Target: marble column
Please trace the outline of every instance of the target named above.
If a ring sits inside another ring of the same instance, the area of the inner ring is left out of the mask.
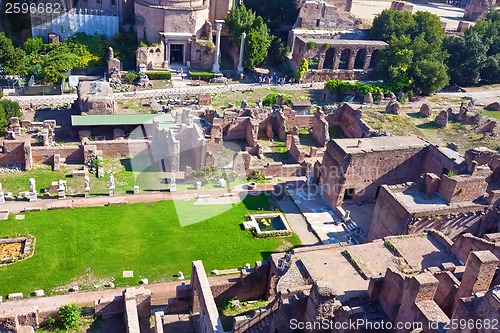
[[[220,39],[221,35],[222,25],[225,22],[222,20],[216,20],[217,27],[216,38],[216,48],[215,53],[216,51],[214,62],[212,69],[212,72],[216,73],[220,73],[220,67],[219,63],[220,53]]]
[[[166,38],[164,38],[164,62],[163,67],[167,68],[168,70],[169,66],[169,52],[168,39]]]
[[[364,60],[363,66],[363,70],[366,71],[368,70],[370,65],[373,51],[371,50],[366,50],[366,54]]]
[[[340,62],[342,51],[343,50],[337,49],[339,50],[334,50],[336,51],[334,56],[333,63],[333,70],[338,70],[339,68]]]
[[[4,204],[5,202],[5,196],[3,190],[1,182],[0,185],[0,204]]]
[[[318,65],[317,69],[320,70],[322,70],[324,66],[325,56],[325,52],[321,52],[323,53],[320,53],[318,61]]]
[[[239,63],[238,62],[237,70],[240,74],[241,73],[244,71],[243,65],[244,49],[244,45],[246,37],[246,33],[244,32],[243,32],[240,46]]]
[[[353,70],[354,68],[356,57],[358,50],[350,50],[349,58],[348,61],[348,65],[347,69],[349,70]]]

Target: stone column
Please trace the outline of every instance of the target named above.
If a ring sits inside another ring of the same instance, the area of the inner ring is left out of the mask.
[[[318,61],[318,68],[316,69],[321,70],[322,70],[324,65],[325,57],[325,52],[321,52],[323,53],[320,53]]]
[[[4,204],[5,202],[5,198],[1,182],[0,185],[0,204]]]
[[[186,61],[186,65],[189,69],[191,65],[191,60],[192,54],[191,56],[192,50],[192,38],[189,38],[187,42],[186,51],[186,58],[185,56]]]
[[[341,49],[337,49],[334,56],[333,63],[333,70],[338,70],[339,68],[340,62],[342,51]]]
[[[354,69],[355,61],[358,50],[350,50],[350,52],[348,62],[348,70],[352,70]]]
[[[217,27],[216,38],[216,48],[215,53],[216,51],[214,62],[212,69],[212,72],[216,73],[220,73],[219,56],[220,58],[220,39],[222,27],[222,24],[225,22],[222,20],[216,20]]]
[[[239,63],[238,62],[237,70],[240,74],[241,73],[244,71],[243,65],[244,47],[245,40],[246,36],[246,34],[247,33],[243,32],[240,46]]]
[[[365,71],[367,71],[369,68],[371,61],[373,50],[368,50],[367,48],[365,58],[364,57],[363,69]]]
[[[164,62],[163,67],[167,68],[168,70],[169,66],[169,52],[168,39],[166,38],[164,38]]]

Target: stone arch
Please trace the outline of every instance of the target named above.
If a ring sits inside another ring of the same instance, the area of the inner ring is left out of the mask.
[[[380,52],[378,49],[374,49],[376,50],[373,50],[369,66],[370,69],[376,67],[380,62]]]
[[[340,58],[339,69],[343,69],[344,70],[348,69],[349,58],[351,54],[352,51],[350,49],[346,48],[347,49],[343,49],[340,54]]]
[[[354,69],[363,69],[364,62],[367,52],[366,48],[361,48],[363,49],[359,49],[356,55],[354,66]]]
[[[150,53],[154,53],[154,49],[150,49],[149,52]]]
[[[335,53],[335,49],[331,48],[329,48],[325,53],[325,58],[323,68],[326,69],[333,69]]]
[[[160,48],[157,48],[156,51],[157,53],[161,53],[161,52]]]

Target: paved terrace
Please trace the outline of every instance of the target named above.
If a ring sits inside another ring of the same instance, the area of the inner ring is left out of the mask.
[[[171,96],[180,96],[229,92],[236,91],[243,91],[256,89],[275,88],[282,90],[324,89],[324,82],[320,82],[303,84],[265,85],[260,85],[256,83],[248,84],[215,85],[197,86],[193,86],[188,82],[185,87],[178,87],[161,89],[139,90],[135,93],[134,92],[114,93],[115,100],[118,100],[152,98],[161,99]],[[77,99],[77,94],[66,94],[62,95],[38,96],[13,96],[11,95],[3,97],[13,100],[17,100],[22,106],[31,103],[41,105],[72,103]]]

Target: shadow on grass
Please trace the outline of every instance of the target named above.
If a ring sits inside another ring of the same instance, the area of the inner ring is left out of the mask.
[[[248,193],[242,201],[245,206],[248,210],[263,210],[267,211],[271,210],[271,195],[266,193],[254,192],[248,192]]]
[[[419,119],[426,118],[426,117],[422,115],[418,112],[410,112],[412,113],[407,113],[408,116],[415,119]]]
[[[436,123],[435,121],[429,121],[429,122],[417,125],[416,126],[417,128],[424,129],[438,129],[440,128]]]

